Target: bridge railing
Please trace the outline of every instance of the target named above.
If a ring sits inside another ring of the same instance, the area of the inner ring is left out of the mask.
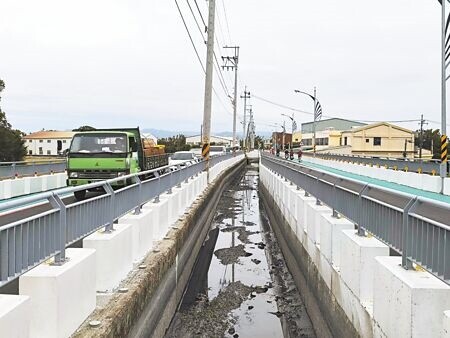
[[[45,174],[49,174],[53,172],[64,172],[66,169],[66,161],[63,159],[59,160],[43,161],[21,162],[0,162],[0,179],[5,179],[26,176],[32,176],[36,174],[40,175]]]
[[[450,205],[436,201],[392,190],[331,174],[315,169],[308,168],[267,155],[263,155],[261,161],[264,166],[300,187],[317,199],[317,203],[324,203],[332,209],[335,216],[339,214],[357,224],[358,234],[364,236],[366,231],[402,255],[402,265],[409,270],[414,262],[450,285]]]
[[[413,172],[418,172],[439,174],[439,168],[440,162],[435,160],[428,161],[415,159],[415,160],[400,159],[382,158],[353,155],[338,154],[320,153],[316,153],[315,157],[322,159],[331,160],[343,161],[363,164],[375,166],[386,167],[390,169],[401,170]],[[314,154],[306,152],[302,154],[308,157],[312,157]]]
[[[0,227],[0,287],[5,284],[17,278],[22,274],[43,262],[54,256],[56,265],[64,263],[66,247],[103,228],[107,231],[112,231],[116,220],[129,212],[140,213],[143,204],[153,200],[158,201],[160,195],[166,192],[171,193],[173,188],[182,184],[200,173],[205,169],[205,162],[202,161],[185,167],[176,166],[179,170],[171,170],[174,166],[169,166],[77,187],[61,189],[56,192],[47,192],[2,203],[0,207],[0,212],[17,208],[24,208],[31,207],[36,204],[50,204],[49,210],[37,214]],[[63,197],[82,189],[103,189],[105,193],[71,204],[65,205]],[[232,158],[232,153],[211,158],[211,167],[225,160]],[[131,179],[133,183],[116,190],[113,189],[114,183]]]

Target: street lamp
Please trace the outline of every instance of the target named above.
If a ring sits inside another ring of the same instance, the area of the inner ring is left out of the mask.
[[[313,126],[313,140],[312,144],[313,148],[313,153],[315,157],[316,151],[316,120],[321,117],[322,113],[322,110],[319,102],[316,97],[316,87],[314,87],[314,95],[309,94],[309,93],[298,90],[294,90],[295,93],[298,93],[306,95],[310,97],[314,102],[313,117],[314,115]]]
[[[294,131],[296,128],[296,123],[294,119],[294,114],[293,112],[292,116],[285,114],[282,113],[281,115],[287,117],[291,120],[291,135],[290,150],[293,148],[293,137]]]

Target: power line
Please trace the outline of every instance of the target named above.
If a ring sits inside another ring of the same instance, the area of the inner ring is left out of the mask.
[[[194,2],[198,11],[202,21],[205,28],[206,30],[207,26],[201,12],[199,7],[197,3],[197,0],[194,0]]]
[[[196,55],[204,74],[206,74],[206,70],[200,57],[197,49],[193,40],[190,32],[180,8],[177,0],[174,0],[181,18],[187,33],[193,47]],[[213,86],[213,91],[217,98],[219,102],[223,107],[228,114],[232,115],[232,114],[225,105],[221,99],[215,88]]]
[[[178,11],[180,15],[185,28],[190,40],[195,52],[199,62],[201,66],[204,73],[206,73],[206,70],[203,64],[196,47],[191,35],[184,18],[180,8],[177,0],[175,0],[175,3],[177,7]]]
[[[226,23],[226,24],[228,35],[230,42],[230,44],[232,40],[231,37],[229,26],[228,17],[227,19],[227,14],[225,6],[225,4],[224,0],[222,0],[222,5],[225,19]]]

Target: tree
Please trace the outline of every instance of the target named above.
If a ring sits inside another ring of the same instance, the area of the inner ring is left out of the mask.
[[[6,115],[0,108],[0,161],[3,162],[21,161],[26,153],[26,149],[24,145],[24,141],[22,138],[25,134],[18,130],[13,129],[11,125],[7,120]],[[0,79],[0,95],[5,87],[4,81]]]
[[[168,153],[173,153],[177,151],[186,151],[190,150],[191,146],[186,144],[186,137],[183,135],[177,135],[173,137],[163,138],[159,139],[158,142],[159,145],[165,145],[165,152]]]
[[[86,125],[87,126],[82,126],[76,129],[74,129],[71,131],[78,132],[91,131],[95,131],[96,129],[96,128]]]
[[[431,150],[433,159],[440,159],[440,133],[438,129],[435,130],[431,129],[426,129],[428,130],[423,130],[423,149]],[[415,144],[416,146],[420,146],[420,131],[416,131],[415,136]]]

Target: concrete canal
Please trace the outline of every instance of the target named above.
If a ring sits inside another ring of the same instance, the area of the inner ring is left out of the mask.
[[[197,337],[260,337],[315,337],[315,332],[298,290],[290,273],[287,268],[264,208],[259,199],[258,186],[258,164],[250,164],[240,178],[229,185],[222,195],[207,237],[202,247],[193,272],[177,312],[166,334],[166,338]]]

